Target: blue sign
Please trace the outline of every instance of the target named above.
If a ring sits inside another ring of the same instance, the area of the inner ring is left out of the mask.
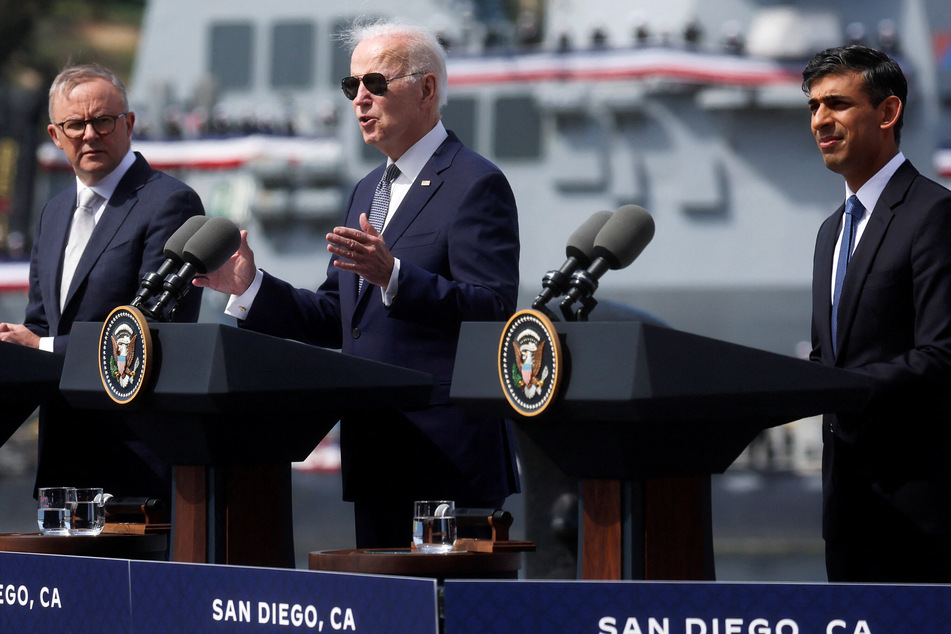
[[[0,552],[0,632],[71,632],[75,633],[130,632],[129,593],[129,561],[79,557]]]
[[[564,632],[599,634],[917,634],[947,632],[951,618],[951,586],[900,586],[886,585],[689,583],[549,581],[446,581],[445,586],[445,634],[481,634],[488,631],[511,632]]]
[[[358,632],[362,634],[405,632],[437,634],[436,580],[197,564],[131,562],[131,611],[137,632],[307,632]]]
[[[336,632],[437,634],[438,629],[436,580],[320,572],[13,553],[0,553],[0,632]],[[947,631],[951,619],[951,586],[641,582],[531,581],[478,581],[446,580],[444,586],[445,634],[497,632],[562,632],[602,634],[929,634]]]

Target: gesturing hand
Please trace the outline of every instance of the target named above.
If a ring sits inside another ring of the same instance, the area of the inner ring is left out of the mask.
[[[370,223],[364,212],[360,217],[360,225],[362,230],[341,226],[336,227],[332,233],[327,234],[328,251],[338,256],[333,265],[340,270],[353,272],[361,276],[368,282],[385,288],[389,283],[394,264],[394,258],[378,231]]]
[[[230,295],[241,295],[248,289],[255,277],[256,270],[254,255],[247,242],[247,230],[241,230],[241,243],[237,252],[215,272],[205,275],[196,276],[192,282],[195,286],[209,288]]]

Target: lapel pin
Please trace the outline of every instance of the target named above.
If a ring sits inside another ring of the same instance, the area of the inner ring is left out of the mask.
[[[421,186],[425,187],[430,186],[431,182],[430,180],[424,180],[422,181],[421,182]]]

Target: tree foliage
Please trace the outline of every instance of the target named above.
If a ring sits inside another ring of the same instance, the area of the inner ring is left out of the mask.
[[[134,55],[138,30],[146,0],[0,0],[0,83],[27,84],[45,83],[63,67],[71,63],[96,61],[110,67],[121,76],[128,77]]]

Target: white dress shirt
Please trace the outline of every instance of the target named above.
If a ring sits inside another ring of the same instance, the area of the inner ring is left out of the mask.
[[[136,159],[134,152],[130,149],[113,171],[90,188],[103,199],[94,216],[94,222],[98,224],[110,199],[122,178],[131,167]],[[53,353],[54,340],[52,336],[40,337],[39,349]],[[79,192],[87,186],[77,177],[76,182],[77,200]],[[69,289],[61,288],[59,293],[66,293]],[[59,297],[57,301],[59,305]]]
[[[417,179],[419,174],[448,135],[442,122],[438,121],[434,127],[411,147],[395,162],[400,171],[399,176],[391,183],[391,193],[388,211],[383,227],[384,231],[410,189]],[[232,295],[225,309],[225,313],[239,319],[244,319],[251,307],[263,280],[263,273],[259,268],[249,288],[242,295]],[[400,263],[399,259],[395,258],[390,280],[386,288],[381,288],[382,300],[386,306],[391,305],[397,294]],[[388,159],[387,166],[394,161]]]
[[[845,197],[847,201],[850,196],[855,195],[866,211],[855,226],[855,238],[852,248],[853,254],[861,238],[881,194],[894,174],[906,159],[900,151],[878,172],[855,192],[851,191],[847,183]],[[833,254],[830,293],[834,293],[838,256],[841,249],[844,230],[844,212],[843,218],[840,222],[839,229],[839,236]]]

